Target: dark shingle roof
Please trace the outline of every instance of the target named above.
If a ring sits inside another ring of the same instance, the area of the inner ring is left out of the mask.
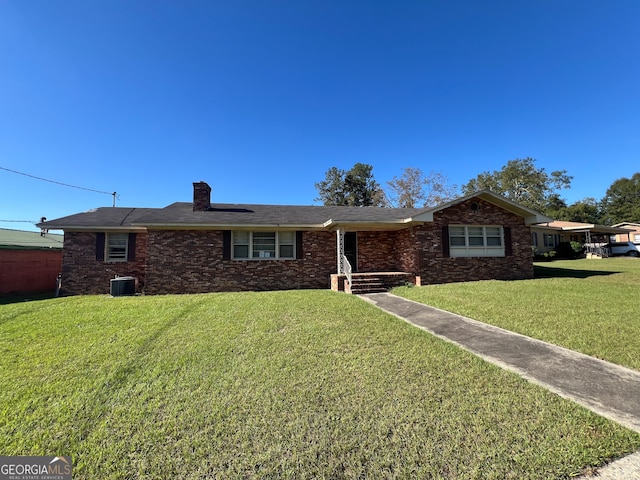
[[[143,216],[159,209],[147,208],[105,207],[101,207],[96,209],[48,221],[37,225],[52,229],[71,229],[76,228],[80,229],[101,227],[107,228],[130,227],[136,221]]]
[[[263,205],[257,204],[212,204],[208,211],[193,211],[192,203],[178,202],[163,208],[139,208],[105,207],[64,217],[46,222],[41,225],[51,229],[81,229],[158,226],[193,227],[216,226],[220,227],[263,226],[299,227],[318,228],[330,221],[334,223],[359,223],[392,224],[401,223],[412,216],[425,211],[424,209],[364,207],[316,206]]]
[[[342,225],[348,228],[388,230],[407,227],[413,224],[433,221],[433,214],[472,198],[479,198],[524,217],[527,224],[532,224],[551,221],[551,219],[498,195],[488,191],[477,192],[430,209],[328,206],[306,206],[243,204],[211,204],[207,211],[193,211],[193,203],[178,202],[163,208],[139,208],[105,207],[49,221],[37,225],[52,229],[61,229],[94,230],[155,227],[193,228],[206,227],[223,229],[228,228],[259,227],[300,228],[334,228]]]
[[[270,226],[321,226],[331,220],[335,222],[370,222],[374,223],[399,222],[417,213],[422,212],[426,209],[410,209],[367,207],[311,206],[270,205],[250,204],[211,204],[211,208],[207,211],[193,211],[191,203],[179,202],[162,209],[155,210],[140,218],[136,223],[142,225],[156,226],[161,225],[226,226],[259,225]]]

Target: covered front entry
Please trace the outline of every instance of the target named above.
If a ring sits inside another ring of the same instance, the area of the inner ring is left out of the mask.
[[[347,274],[356,273],[358,270],[358,237],[357,232],[338,229],[336,232],[337,236],[337,274]]]
[[[419,282],[415,274],[396,270],[383,263],[374,271],[367,270],[367,265],[371,266],[371,256],[380,255],[380,249],[384,250],[385,243],[388,247],[394,238],[387,232],[379,232],[361,231],[359,235],[358,231],[348,231],[337,229],[337,250],[338,266],[337,273],[331,275],[331,286],[332,290],[350,293],[366,293],[383,292],[395,286]],[[359,252],[358,239],[363,242],[364,256],[365,271],[358,274]],[[379,242],[371,242],[371,233],[380,234]],[[369,257],[367,257],[367,248],[369,248]],[[382,254],[386,261],[387,255]],[[369,264],[365,261],[369,258]]]
[[[356,273],[358,271],[357,252],[357,232],[345,232],[344,239],[344,254],[351,266],[352,273]]]

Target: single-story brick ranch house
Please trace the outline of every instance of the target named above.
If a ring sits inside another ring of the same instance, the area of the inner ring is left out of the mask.
[[[428,284],[490,279],[524,279],[533,277],[530,225],[552,220],[489,191],[478,192],[434,208],[424,209],[365,207],[211,204],[211,189],[206,182],[193,183],[193,203],[179,202],[163,208],[136,208],[106,207],[45,222],[40,227],[64,230],[62,290],[65,294],[109,293],[110,280],[117,276],[136,277],[138,293],[152,294],[316,288],[352,291],[370,290],[406,283]]]

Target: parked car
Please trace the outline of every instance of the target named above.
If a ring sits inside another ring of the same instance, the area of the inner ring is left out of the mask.
[[[640,257],[640,245],[637,245],[632,242],[611,242],[603,246],[604,248],[609,249],[609,251],[612,256],[622,255],[636,257]]]

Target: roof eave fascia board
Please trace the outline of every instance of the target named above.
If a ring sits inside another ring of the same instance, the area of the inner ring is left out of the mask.
[[[538,223],[552,222],[554,219],[550,217],[543,215],[536,211],[495,193],[485,190],[477,194],[478,197],[501,208],[505,209],[523,217],[526,225],[530,225]]]
[[[560,228],[564,231],[584,231],[591,230],[597,227],[593,224],[583,224],[585,225],[575,226],[565,226]]]
[[[559,227],[550,226],[545,224],[531,224],[530,227],[533,228],[537,228],[537,229],[553,231],[558,232],[562,232],[562,229]]]
[[[386,226],[397,228],[404,228],[410,226],[413,224],[424,223],[421,221],[416,221],[411,218],[402,219],[387,221],[366,221],[344,220],[338,220],[330,219],[322,225],[325,229],[335,229],[344,226],[379,227],[383,228]]]
[[[541,223],[547,223],[553,221],[553,219],[549,217],[536,213],[533,215],[523,217],[525,218],[525,224],[529,226],[536,226],[536,224]],[[555,228],[553,227],[548,227],[551,228]]]
[[[622,225],[626,225],[633,226],[629,229],[640,227],[640,223],[628,222],[620,222],[622,223],[618,223],[611,226],[617,228],[625,228],[627,227],[622,227]]]
[[[405,223],[411,223],[415,224],[422,223],[426,223],[433,222],[434,220],[434,212],[435,211],[431,210],[426,212],[421,213],[415,217],[410,217],[404,220]]]
[[[307,230],[324,229],[323,224],[203,224],[177,223],[173,224],[163,223],[150,223],[146,222],[143,224],[134,224],[143,226],[144,229],[156,229],[154,230],[170,229],[174,230],[178,229],[182,230],[187,229],[210,230],[233,230],[268,229],[279,229],[302,230]]]
[[[147,230],[145,227],[129,225],[123,226],[66,226],[62,225],[60,226],[43,226],[42,228],[49,230],[62,230],[68,232],[102,232],[115,231],[138,232],[143,232]]]

